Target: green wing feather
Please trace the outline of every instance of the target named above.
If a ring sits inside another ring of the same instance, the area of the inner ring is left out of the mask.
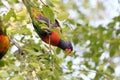
[[[52,23],[53,25],[52,24],[53,27],[51,28],[55,27],[53,28],[59,27],[60,27],[60,26],[57,20],[55,19],[53,23],[52,20],[49,19],[45,17],[45,16],[42,11],[42,9],[34,5],[34,3],[33,3],[29,0],[22,0],[28,11],[32,20],[33,25],[36,31],[41,38],[48,34],[51,34],[52,30],[53,29],[50,29]],[[44,4],[43,6],[45,6]]]
[[[43,24],[46,23],[42,20],[37,19],[40,17],[38,16],[42,16],[42,12],[41,14],[40,10],[37,10],[39,9],[35,6],[34,6],[32,2],[29,1],[31,0],[22,0],[27,9],[27,10],[29,13],[33,24],[33,28],[34,27],[36,32],[37,32],[40,37],[42,37],[42,36],[44,32],[42,28],[44,26],[45,27],[47,25]],[[47,28],[48,27],[46,27],[46,28]]]

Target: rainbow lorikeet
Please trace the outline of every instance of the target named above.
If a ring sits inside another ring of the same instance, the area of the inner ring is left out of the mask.
[[[6,35],[6,30],[0,18],[0,59],[5,55],[10,45],[9,37]]]
[[[58,31],[56,31],[56,29],[60,29],[61,31],[61,28],[58,21],[56,19],[52,20],[51,20],[45,16],[42,10],[40,10],[42,9],[35,6],[37,5],[35,5],[30,1],[32,0],[22,0],[27,9],[27,10],[29,13],[32,20],[33,26],[35,29],[35,30],[41,39],[45,42],[54,46],[56,46],[64,50],[68,53],[71,53],[73,49],[72,45],[70,41],[65,41],[61,39]],[[43,7],[45,7],[50,8],[47,6],[43,5]],[[51,28],[53,29],[50,29]]]

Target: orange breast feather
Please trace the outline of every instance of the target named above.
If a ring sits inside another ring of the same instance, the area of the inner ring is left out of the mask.
[[[8,36],[0,35],[0,54],[5,54],[6,53],[8,49],[10,44]]]
[[[48,36],[44,37],[43,41],[49,44],[49,40],[50,42],[50,44],[54,46],[57,46],[60,41],[60,38],[57,32],[52,32],[52,34],[50,35],[46,35]],[[49,39],[50,37],[50,41]]]

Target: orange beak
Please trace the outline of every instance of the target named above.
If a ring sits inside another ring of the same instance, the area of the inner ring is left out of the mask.
[[[65,52],[69,54],[73,51],[70,49],[65,49]]]

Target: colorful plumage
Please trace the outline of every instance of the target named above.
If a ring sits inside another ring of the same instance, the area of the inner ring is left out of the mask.
[[[6,31],[4,26],[1,20],[0,21],[0,59],[5,55],[10,45],[10,42],[8,36],[6,35]]]
[[[64,50],[68,53],[71,53],[73,49],[72,45],[70,41],[65,41],[61,39],[57,31],[57,29],[60,29],[60,33],[61,32],[61,28],[58,21],[55,19],[53,20],[55,21],[53,21],[46,17],[41,9],[42,8],[39,8],[34,5],[33,4],[31,1],[32,0],[22,0],[28,11],[32,20],[33,25],[35,29],[35,30],[41,39],[45,42],[49,44],[49,43],[54,46],[56,46]],[[49,7],[44,5],[41,7],[45,6],[43,7]],[[49,29],[51,28],[54,30]]]

